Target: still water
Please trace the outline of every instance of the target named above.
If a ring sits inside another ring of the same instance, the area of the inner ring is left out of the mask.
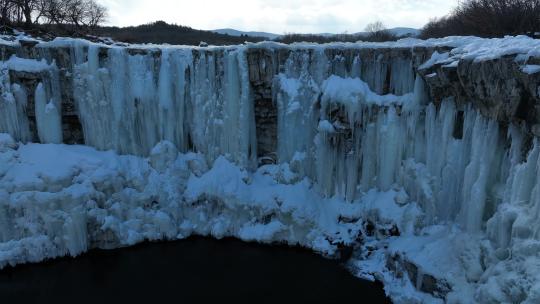
[[[385,297],[382,285],[357,279],[335,261],[325,259],[307,250],[282,246],[270,246],[247,243],[232,239],[215,240],[210,238],[194,237],[182,241],[142,244],[132,247],[114,250],[94,250],[76,258],[62,258],[38,264],[9,267],[0,271],[0,303],[43,303],[58,302],[81,303],[106,303],[117,301],[124,303],[207,303],[352,303],[392,303]]]

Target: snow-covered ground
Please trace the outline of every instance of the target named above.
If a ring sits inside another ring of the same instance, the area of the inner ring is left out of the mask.
[[[151,53],[129,53],[125,47],[99,45],[72,39],[60,39],[37,46],[47,60],[27,59],[14,55],[0,65],[0,267],[66,255],[75,256],[95,247],[108,248],[131,245],[145,240],[178,239],[191,235],[234,236],[247,241],[296,243],[328,256],[338,256],[351,247],[354,251],[348,267],[359,277],[381,280],[396,303],[527,303],[540,303],[540,142],[536,139],[528,140],[519,125],[504,127],[484,117],[470,105],[459,109],[451,98],[432,104],[422,77],[414,73],[411,61],[393,57],[387,65],[378,59],[355,57],[347,67],[343,57],[328,58],[325,49],[445,47],[453,49],[445,53],[437,52],[419,68],[427,68],[434,64],[455,65],[462,59],[482,61],[513,54],[526,75],[537,73],[537,66],[526,63],[529,57],[540,57],[540,42],[526,37],[483,39],[472,37],[453,37],[426,41],[406,39],[391,43],[294,44],[275,80],[273,90],[277,111],[277,164],[257,167],[256,126],[246,53],[252,48],[278,49],[286,46],[274,43],[227,47],[194,48],[166,46],[160,48],[159,60]],[[87,146],[63,146],[60,73],[69,80]],[[60,47],[70,50],[72,65],[68,70],[59,68],[49,52]],[[32,91],[22,83],[12,83],[10,70],[39,75]],[[31,99],[35,108],[37,136],[42,144],[28,143],[32,139],[27,112]],[[4,45],[17,46],[18,42],[5,41]],[[383,94],[387,79],[390,93]],[[156,45],[132,47],[158,49]]]

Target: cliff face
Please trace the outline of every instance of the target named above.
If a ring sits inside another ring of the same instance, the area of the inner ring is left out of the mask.
[[[25,42],[5,43],[0,47],[1,67],[0,131],[22,142],[82,144],[123,154],[149,157],[145,170],[154,188],[132,197],[103,180],[103,190],[91,200],[101,212],[120,217],[138,207],[151,213],[161,212],[178,221],[156,229],[167,228],[174,236],[183,220],[200,221],[197,232],[250,237],[255,232],[241,230],[236,220],[264,230],[263,240],[295,242],[333,256],[362,245],[358,260],[379,259],[390,273],[415,280],[414,288],[450,300],[464,281],[478,289],[478,302],[516,302],[539,299],[525,291],[539,281],[535,274],[521,273],[519,283],[501,278],[501,268],[521,269],[536,251],[540,234],[540,143],[537,138],[540,131],[540,42],[519,36],[493,40],[466,37],[428,41],[408,40],[385,44],[284,45],[265,43],[241,46],[200,48],[143,46],[114,47],[67,39],[46,43]],[[86,228],[81,249],[67,241],[57,248],[78,253],[90,246],[117,246],[127,243],[124,230],[80,219],[96,215],[95,211],[73,221]],[[0,192],[10,203],[0,207],[0,217],[13,221],[22,215],[17,206],[22,191],[8,179]],[[145,184],[143,175],[130,178],[130,166],[115,171],[118,182],[135,192]],[[1,235],[1,241],[23,240],[29,232],[16,227]],[[435,259],[462,266],[462,277],[430,262]],[[280,194],[299,189],[309,194],[293,197],[293,207]],[[404,246],[408,238],[424,239],[427,245],[421,249]],[[203,186],[189,187],[188,176],[200,178]],[[370,274],[390,285],[393,281],[382,272]],[[451,249],[446,253],[429,247],[431,243]],[[375,191],[389,196],[388,200],[373,199]],[[358,262],[360,274],[372,266]],[[324,211],[314,220],[311,208]],[[273,189],[269,197],[259,183]],[[175,163],[178,152],[189,155]],[[402,245],[388,247],[388,239]],[[196,211],[205,210],[204,222]],[[106,193],[113,198],[121,203],[112,204]],[[479,241],[458,243],[465,238]],[[319,228],[332,222],[331,229]],[[376,212],[368,208],[380,204]],[[178,201],[190,203],[179,207]]]
[[[460,108],[464,108],[467,104],[471,104],[485,116],[507,126],[512,123],[521,125],[528,134],[537,136],[540,131],[540,89],[538,85],[540,81],[540,73],[528,73],[523,70],[523,66],[537,66],[540,62],[538,57],[525,57],[515,54],[489,60],[461,59],[456,65],[449,65],[445,62],[434,64],[426,68],[418,68],[431,57],[434,52],[442,53],[451,51],[452,47],[448,46],[382,47],[377,46],[357,48],[350,46],[329,46],[324,48],[324,55],[329,65],[328,75],[336,75],[345,76],[354,74],[354,58],[361,58],[364,64],[358,74],[378,94],[392,94],[401,95],[413,90],[414,78],[417,72],[426,83],[430,98],[435,104],[440,104],[445,98],[453,98]],[[260,157],[270,155],[277,151],[277,113],[274,88],[274,78],[283,71],[290,54],[298,51],[283,45],[254,45],[247,48],[246,54],[250,88],[252,92],[256,119],[258,147]],[[42,47],[38,42],[21,40],[18,45],[4,45],[0,48],[1,60],[6,61],[13,55],[23,58],[39,60],[46,59],[49,63],[54,62],[58,68],[59,83],[61,94],[64,143],[84,143],[84,137],[77,113],[72,84],[76,52],[80,52],[79,56],[86,56],[87,46],[76,48],[67,44],[50,47]],[[38,141],[35,119],[33,96],[38,82],[50,78],[50,73],[9,70],[11,82],[23,85],[28,91],[28,104],[26,112],[29,117],[32,141]],[[162,51],[157,48],[147,48],[139,49],[133,47],[126,50],[131,55],[149,55],[155,58],[155,71],[157,75]],[[403,74],[401,69],[406,69],[408,83],[403,87],[392,87]],[[99,57],[101,61],[108,61],[109,47],[99,47]],[[315,48],[304,47],[302,51],[314,61],[322,59],[314,56]],[[212,53],[221,51],[194,49],[192,53],[196,58],[199,53]],[[406,68],[397,66],[398,61],[404,61]]]
[[[536,66],[539,62],[537,57],[520,58],[515,55],[508,55],[503,57],[485,61],[477,62],[473,60],[463,60],[454,66],[448,66],[444,64],[437,64],[429,68],[418,70],[425,80],[429,88],[433,100],[438,101],[448,97],[453,97],[460,104],[472,103],[484,115],[489,118],[494,119],[505,125],[512,123],[526,125],[525,129],[533,135],[538,136],[540,117],[539,107],[540,95],[539,87],[540,79],[540,73],[528,73],[523,70],[524,65]]]

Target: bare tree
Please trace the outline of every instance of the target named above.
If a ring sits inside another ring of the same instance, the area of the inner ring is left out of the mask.
[[[70,3],[69,1],[55,0],[43,0],[41,12],[41,16],[44,20],[46,24],[62,24],[66,23],[67,18],[66,13],[67,15],[67,7]]]
[[[375,21],[377,22],[369,23],[365,28],[365,32],[367,33],[366,38],[366,40],[371,41],[379,42],[396,40],[396,38],[393,34],[388,31],[386,27],[382,21]]]
[[[87,26],[92,28],[97,26],[105,21],[107,17],[107,11],[105,7],[99,4],[94,1],[86,1],[85,5],[85,9],[83,21],[82,20],[83,24]]]
[[[422,34],[422,38],[441,37],[452,35],[472,35],[484,37],[500,37],[506,35],[514,35],[540,32],[540,0],[465,0],[460,2],[457,8],[448,16],[430,21],[423,29]]]
[[[0,0],[0,16],[2,24],[5,25],[9,24],[13,21],[14,13],[14,8],[15,6],[13,1],[11,0]]]
[[[383,22],[381,21],[374,21],[376,22],[369,23],[365,28],[365,32],[372,34],[375,33],[387,30],[387,29]]]
[[[94,0],[0,0],[0,16],[2,24],[21,24],[24,22],[25,27],[30,27],[40,23],[57,25],[61,26],[68,25],[81,29],[86,28],[92,28],[97,26],[105,21],[107,17],[107,11],[105,7],[99,4]]]
[[[9,0],[5,1],[6,7],[10,7],[11,11],[11,15],[12,19],[14,18],[17,23],[22,23],[24,18],[24,26],[30,27],[33,23],[32,15],[35,11],[37,7],[38,0]]]

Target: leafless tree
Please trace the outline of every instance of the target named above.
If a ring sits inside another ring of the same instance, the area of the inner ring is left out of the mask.
[[[107,11],[105,7],[99,4],[94,1],[86,1],[84,17],[82,22],[85,25],[92,28],[97,26],[105,21],[107,17]]]
[[[452,35],[473,35],[485,37],[498,37],[506,35],[511,35],[526,34],[532,32],[540,32],[540,0],[465,0],[460,2],[457,8],[448,16],[430,21],[423,29],[422,37],[426,38],[435,37],[440,37]]]
[[[15,6],[13,1],[11,0],[0,0],[0,15],[1,21],[3,25],[9,24],[12,22],[14,15],[14,10]]]
[[[386,27],[382,21],[378,21],[370,23],[365,27],[365,31],[367,34],[366,40],[371,41],[387,41],[396,40],[396,38],[393,34],[388,31]]]
[[[61,24],[66,23],[67,17],[66,15],[67,11],[67,5],[70,5],[69,1],[55,0],[43,0],[41,12],[41,17],[46,24]]]
[[[384,31],[387,29],[383,22],[381,21],[374,21],[376,22],[369,23],[365,28],[365,32],[370,33],[375,33],[379,32]]]
[[[99,4],[94,0],[0,0],[0,16],[3,24],[9,24],[11,23],[20,24],[24,23],[25,26],[30,27],[37,23],[62,25],[71,25],[80,28],[92,28],[104,22],[107,17],[107,11],[105,7]]]

